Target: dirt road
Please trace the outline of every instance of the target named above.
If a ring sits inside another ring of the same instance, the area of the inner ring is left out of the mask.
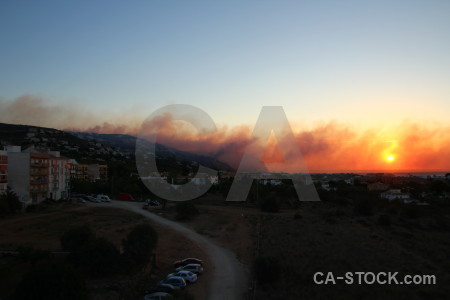
[[[206,251],[212,262],[212,266],[206,266],[211,277],[209,278],[210,282],[210,288],[208,294],[208,299],[215,300],[234,300],[245,299],[245,295],[248,285],[247,281],[248,275],[243,265],[236,259],[234,254],[225,248],[219,246],[208,238],[201,235],[191,229],[186,227],[179,223],[166,219],[146,210],[142,210],[142,203],[121,201],[113,201],[109,203],[103,203],[99,205],[114,207],[128,210],[142,215],[153,221],[177,231],[181,233],[201,246]]]

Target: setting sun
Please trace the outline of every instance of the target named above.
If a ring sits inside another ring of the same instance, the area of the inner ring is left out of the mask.
[[[391,162],[395,160],[394,156],[390,155],[387,157],[387,159],[390,163]]]

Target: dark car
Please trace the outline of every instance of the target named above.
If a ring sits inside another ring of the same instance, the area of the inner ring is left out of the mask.
[[[168,284],[172,285],[176,287],[179,287],[183,289],[187,286],[185,279],[184,281],[184,278],[178,276],[174,276],[174,277],[167,278],[166,280],[163,280],[158,283],[158,285],[164,284]]]
[[[159,300],[170,299],[174,299],[174,297],[170,294],[162,292],[159,292],[155,293],[149,294],[144,297],[144,300]]]
[[[180,288],[169,284],[161,284],[153,288],[149,289],[145,291],[145,294],[149,294],[153,293],[162,292],[173,294],[175,291],[179,289]]]
[[[203,261],[199,259],[195,258],[184,258],[186,259],[179,260],[174,262],[173,265],[175,268],[182,267],[189,264],[196,264],[203,265]]]

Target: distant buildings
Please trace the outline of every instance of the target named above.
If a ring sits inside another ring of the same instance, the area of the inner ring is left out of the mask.
[[[106,181],[108,178],[108,169],[107,165],[93,164],[87,165],[89,164],[78,164],[74,159],[70,163],[70,169],[71,179],[77,180],[94,182],[99,180],[102,181]]]
[[[401,190],[399,189],[391,189],[387,191],[380,194],[380,198],[390,200],[388,201],[397,200],[408,200],[410,199],[410,195],[406,193],[401,192]]]
[[[389,185],[385,183],[380,182],[377,182],[373,183],[367,184],[367,187],[368,191],[385,191],[389,189]]]
[[[18,196],[20,201],[26,206],[32,204],[36,204],[48,199],[56,200],[67,199],[70,193],[70,180],[75,179],[93,182],[99,180],[107,180],[108,176],[108,170],[106,165],[93,164],[93,165],[78,164],[75,160],[61,156],[59,151],[40,150],[36,149],[32,146],[23,150],[20,146],[5,146],[4,150],[0,152],[0,193],[6,191],[8,184]]]
[[[39,203],[48,198],[57,200],[67,198],[69,190],[69,181],[70,179],[68,169],[64,163],[68,160],[59,156],[59,152],[55,151],[40,151],[32,147],[22,150],[20,146],[6,146],[5,149],[8,155],[8,183],[24,205],[35,204]]]

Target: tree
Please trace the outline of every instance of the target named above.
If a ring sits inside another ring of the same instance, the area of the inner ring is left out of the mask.
[[[103,238],[93,238],[81,246],[76,248],[68,257],[68,261],[80,267],[86,271],[86,273],[94,277],[101,276],[125,273],[129,271],[129,265],[126,259],[122,256],[121,256],[119,251],[114,244]]]
[[[2,194],[0,196],[0,213],[7,214],[11,214],[19,212],[22,208],[22,204],[19,199],[19,198],[15,192],[9,187],[11,186],[7,186],[7,190]]]
[[[138,266],[142,266],[146,265],[149,261],[157,244],[157,234],[149,224],[145,223],[135,226],[132,230],[122,242],[124,250],[124,256],[134,261]]]
[[[91,240],[95,238],[95,235],[89,226],[85,225],[74,227],[64,233],[60,240],[61,246],[64,251],[72,252],[88,243]]]
[[[21,281],[17,287],[13,299],[22,300],[42,299],[53,300],[58,300],[62,299],[71,300],[80,300],[87,299],[87,292],[84,280],[80,273],[73,267],[65,263],[56,263],[54,262],[49,264],[42,264],[38,265],[25,274]]]

